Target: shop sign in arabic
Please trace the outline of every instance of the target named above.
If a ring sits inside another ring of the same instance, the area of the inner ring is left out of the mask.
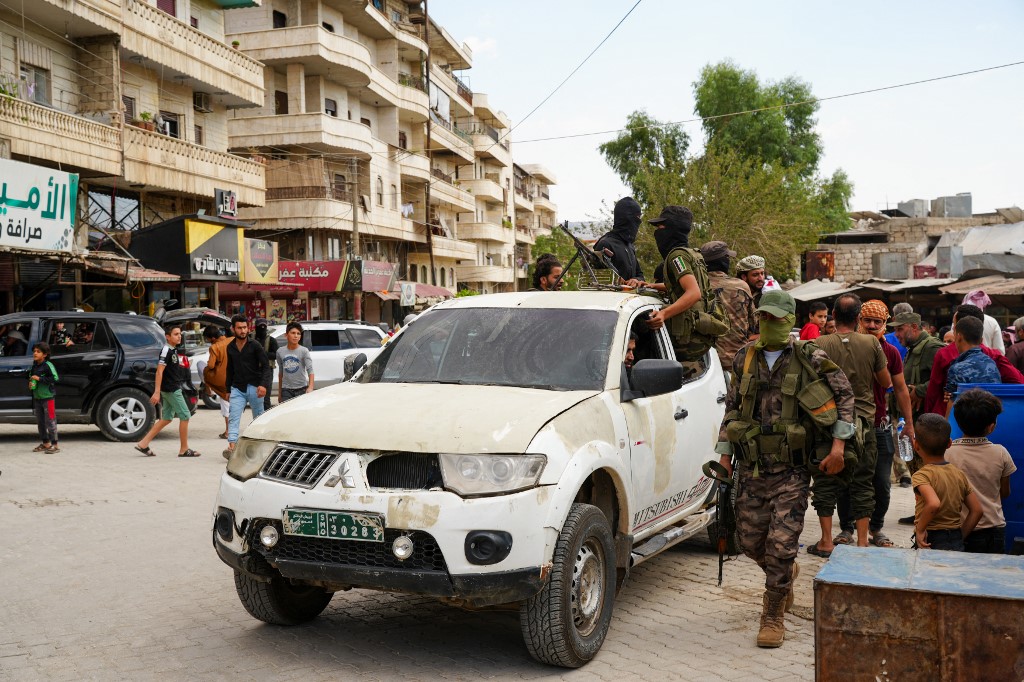
[[[283,261],[279,262],[278,279],[280,283],[301,285],[306,291],[335,291],[344,271],[345,261]]]
[[[66,173],[6,159],[0,159],[0,246],[43,251],[71,252],[73,248],[75,219],[79,179],[77,174]]]
[[[208,254],[203,257],[193,257],[193,265],[194,271],[200,274],[206,273],[220,275],[238,274],[240,270],[240,264],[237,259],[233,260],[224,258],[216,258]]]

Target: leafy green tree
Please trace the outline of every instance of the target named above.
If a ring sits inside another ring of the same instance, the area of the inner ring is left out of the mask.
[[[625,131],[614,139],[599,146],[599,150],[607,162],[625,184],[630,187],[634,197],[642,206],[648,206],[660,198],[651,194],[657,184],[653,176],[662,172],[682,174],[686,164],[686,155],[690,141],[689,135],[678,125],[659,122],[643,111],[636,111],[628,116]]]

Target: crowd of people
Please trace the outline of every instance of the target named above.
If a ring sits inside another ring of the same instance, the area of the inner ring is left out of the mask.
[[[777,647],[785,640],[784,612],[792,606],[800,537],[807,507],[814,506],[822,537],[807,548],[808,553],[828,559],[837,544],[894,546],[883,530],[894,472],[901,485],[915,489],[915,514],[899,522],[914,525],[913,547],[1003,554],[1005,522],[1000,501],[1009,495],[1009,477],[1016,468],[1006,448],[988,441],[1002,408],[999,398],[982,389],[960,390],[967,384],[1024,383],[1024,317],[1015,321],[1007,347],[997,321],[983,311],[992,302],[983,291],[971,291],[954,311],[948,329],[927,325],[909,303],[897,303],[891,312],[882,300],[863,301],[853,293],[838,295],[831,308],[823,302],[811,302],[804,321],[797,325],[796,301],[768,276],[764,257],[752,253],[738,260],[732,277],[729,266],[737,254],[722,241],[709,241],[696,250],[688,246],[693,217],[688,208],[667,205],[651,223],[661,259],[652,282],[647,281],[633,246],[641,225],[639,204],[629,197],[615,204],[613,229],[594,243],[596,256],[611,266],[623,287],[644,287],[661,291],[669,302],[646,321],[649,329],[668,327],[677,358],[686,366],[713,345],[730,380],[716,452],[730,477],[735,470],[737,539],[740,549],[766,572],[758,646]],[[558,288],[563,264],[546,253],[535,268],[534,289],[547,292]],[[899,448],[894,426],[898,416],[914,453],[909,463],[894,455]],[[632,334],[624,362],[630,369],[636,358],[637,336]],[[951,441],[951,413],[964,436]],[[840,530],[833,535],[833,515],[838,511]]]

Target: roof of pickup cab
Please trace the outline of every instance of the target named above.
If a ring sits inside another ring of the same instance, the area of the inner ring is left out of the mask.
[[[633,292],[599,291],[574,291],[560,292],[526,291],[454,298],[437,304],[431,309],[436,310],[459,308],[499,308],[512,307],[554,309],[587,309],[617,311],[631,310],[644,305],[665,303],[661,299],[650,295],[639,295]]]

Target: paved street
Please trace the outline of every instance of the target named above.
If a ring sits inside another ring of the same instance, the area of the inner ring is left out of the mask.
[[[610,634],[598,657],[578,672],[534,664],[521,642],[517,612],[466,612],[424,599],[355,590],[337,595],[323,615],[309,625],[291,628],[270,627],[249,617],[236,597],[230,570],[215,556],[210,539],[211,511],[223,466],[220,413],[202,409],[192,422],[192,446],[204,454],[200,459],[178,459],[176,429],[168,429],[151,445],[158,457],[143,458],[128,444],[108,443],[93,426],[61,426],[61,454],[47,455],[29,452],[37,442],[34,426],[0,426],[0,513],[6,542],[0,558],[0,679],[250,679],[254,680],[421,679],[622,679],[738,680],[813,679],[812,580],[823,560],[801,554],[802,571],[794,613],[787,616],[787,641],[780,650],[758,650],[754,644],[763,584],[761,572],[746,558],[727,563],[724,587],[716,587],[717,556],[701,541],[671,550],[639,567],[618,599]],[[895,519],[912,511],[912,492],[896,487],[887,530],[898,545],[908,545],[909,527],[895,526]],[[804,542],[817,539],[817,524],[810,514]]]

